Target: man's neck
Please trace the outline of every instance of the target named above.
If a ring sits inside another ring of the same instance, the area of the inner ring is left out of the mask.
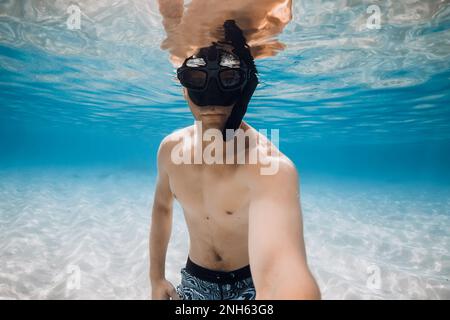
[[[201,131],[198,129],[200,129],[197,125],[197,132],[195,137],[195,141],[196,141],[195,145],[202,145],[201,151],[203,155],[205,150],[210,144],[215,143],[214,139],[204,139],[205,132],[209,129],[215,129],[221,132],[224,130],[217,127],[209,126],[209,127],[202,124]],[[223,151],[223,163],[226,163],[227,150],[233,150],[234,158],[233,163],[237,163],[237,155],[245,151],[246,150],[236,150],[240,146],[236,144],[236,140],[234,137],[225,142],[221,135]],[[238,128],[246,132],[249,128],[249,127],[243,120]],[[249,145],[247,139],[245,141],[245,149],[248,149]]]

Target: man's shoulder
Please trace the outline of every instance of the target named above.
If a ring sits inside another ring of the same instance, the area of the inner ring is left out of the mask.
[[[179,129],[169,134],[165,137],[162,140],[160,144],[160,149],[165,148],[167,148],[175,145],[180,142],[180,140],[187,137],[192,135],[194,131],[194,125]]]
[[[173,148],[185,138],[193,135],[194,129],[194,125],[179,129],[169,134],[165,137],[162,140],[159,146],[158,155],[159,158],[164,158],[167,156],[169,156],[172,151]]]
[[[284,154],[277,149],[276,152],[271,153],[260,153],[258,160],[254,168],[253,172],[260,174],[261,169],[271,166],[274,167],[274,166],[278,169],[272,175],[283,175],[298,174],[297,168],[292,160]]]
[[[286,181],[297,180],[299,176],[297,168],[294,162],[274,145],[269,142],[269,144],[258,144],[257,157],[257,161],[255,164],[244,166],[247,173],[246,175],[248,180],[256,184],[270,184],[272,185],[277,181],[281,182]]]
[[[298,190],[300,180],[300,176],[294,162],[285,155],[281,153],[277,156],[265,156],[265,161],[260,161],[255,165],[247,166],[247,171],[245,175],[245,180],[250,192],[252,198],[256,197],[265,196],[269,193],[273,195],[286,193],[286,190]]]
[[[289,173],[293,173],[297,172],[296,166],[292,160],[282,152],[278,149],[277,142],[274,143],[270,138],[274,139],[274,137],[268,137],[262,133],[257,131],[253,127],[253,129],[257,136],[258,143],[256,144],[257,150],[258,155],[257,168],[263,167],[276,162],[282,173],[284,172]]]

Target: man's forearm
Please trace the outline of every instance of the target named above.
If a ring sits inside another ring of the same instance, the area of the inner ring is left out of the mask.
[[[261,292],[256,291],[256,300],[317,300],[321,299],[320,291],[315,283],[308,283],[296,282],[298,286],[294,287],[292,283],[280,284],[276,284],[271,288],[264,290]]]
[[[165,266],[166,254],[171,233],[172,221],[172,210],[168,209],[162,209],[157,207],[153,209],[150,236],[150,278],[151,282],[157,281],[165,278]]]
[[[316,300],[321,298],[320,290],[314,278],[308,269],[308,267],[300,265],[294,258],[274,261],[263,275],[255,282],[256,286],[256,300]]]
[[[284,277],[277,282],[278,283],[273,283],[265,288],[260,290],[256,289],[256,299],[259,300],[316,300],[321,299],[320,291],[314,279],[310,276],[306,277],[300,277],[295,275],[289,274],[289,277]]]

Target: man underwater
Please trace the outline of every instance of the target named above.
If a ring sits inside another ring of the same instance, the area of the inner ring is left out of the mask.
[[[194,55],[186,59],[177,72],[185,98],[196,121],[200,122],[204,130],[214,129],[223,135],[223,157],[232,155],[235,159],[240,154],[244,154],[247,160],[254,148],[261,149],[258,154],[263,156],[255,164],[227,163],[173,163],[173,151],[179,144],[180,138],[186,139],[181,152],[193,157],[196,147],[204,151],[211,142],[199,139],[195,125],[181,129],[163,138],[158,151],[158,175],[153,206],[150,236],[150,276],[153,299],[217,300],[238,299],[244,300],[261,299],[320,299],[320,291],[308,267],[304,243],[299,190],[299,177],[294,164],[271,143],[253,145],[246,143],[236,150],[234,143],[236,135],[244,133],[250,140],[267,142],[266,138],[243,120],[249,102],[258,84],[257,70],[252,55],[241,30],[234,21],[229,20],[224,23],[225,41],[214,42],[211,46],[202,48]],[[175,288],[165,277],[165,260],[172,227],[172,211],[174,198],[182,206],[189,233],[190,245],[186,265],[181,271],[181,284]],[[269,175],[261,175],[261,167],[273,161],[278,161],[277,173]]]

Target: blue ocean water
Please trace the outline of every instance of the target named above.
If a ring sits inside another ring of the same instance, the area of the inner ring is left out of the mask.
[[[280,150],[293,160],[300,173],[305,235],[310,266],[326,299],[408,298],[449,299],[450,294],[450,4],[446,1],[377,1],[381,11],[381,29],[367,29],[367,1],[309,1],[293,1],[293,19],[278,38],[287,48],[275,56],[256,61],[261,81],[244,120],[257,129],[280,129]],[[165,36],[156,1],[132,0],[81,2],[81,30],[69,30],[66,25],[70,1],[0,1],[0,3],[0,298],[147,298],[149,293],[147,241],[156,170],[156,151],[162,138],[179,128],[191,125],[193,120],[166,52],[159,47]],[[188,241],[181,210],[177,205],[173,233],[167,260],[167,277],[175,283],[187,255]],[[75,289],[69,285],[74,265],[81,276],[81,285]]]

